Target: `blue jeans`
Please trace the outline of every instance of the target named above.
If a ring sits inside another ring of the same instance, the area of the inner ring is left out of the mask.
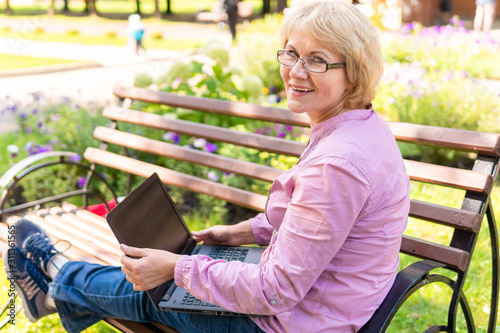
[[[105,317],[124,319],[140,322],[160,322],[168,326],[176,328],[180,332],[222,332],[226,333],[233,332],[243,333],[248,332],[263,332],[250,318],[212,316],[172,312],[161,312],[156,310],[146,293],[134,291],[131,283],[125,280],[125,275],[119,267],[98,265],[85,262],[69,262],[62,269],[51,284],[49,291],[53,297],[64,328],[69,332],[79,332],[92,325]]]

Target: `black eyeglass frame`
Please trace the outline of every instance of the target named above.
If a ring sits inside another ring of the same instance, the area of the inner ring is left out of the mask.
[[[312,58],[316,58],[314,57],[307,57],[301,58],[294,54],[288,51],[282,49],[277,51],[277,59],[279,63],[285,66],[290,67],[294,67],[300,59],[301,62],[303,59]],[[311,70],[306,67],[303,61],[304,69],[305,69],[310,72],[317,73],[325,73],[328,69],[345,68],[346,66],[346,62],[328,63],[325,62],[326,66],[325,71],[321,72]],[[281,53],[285,53],[289,55],[294,56],[296,59],[295,63],[292,65],[285,64],[281,62],[279,58]]]

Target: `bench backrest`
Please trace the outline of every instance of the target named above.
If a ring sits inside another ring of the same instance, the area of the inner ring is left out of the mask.
[[[455,271],[463,272],[467,270],[475,243],[498,171],[498,157],[500,153],[500,135],[496,134],[402,123],[388,123],[398,142],[442,148],[453,151],[466,152],[471,161],[472,168],[468,169],[404,159],[406,170],[412,180],[420,182],[463,190],[463,201],[460,207],[448,207],[436,202],[411,200],[410,217],[417,219],[450,227],[451,244],[439,244],[423,239],[404,236],[401,252],[420,258],[438,262]],[[109,106],[105,110],[103,115],[119,125],[111,128],[97,127],[94,136],[103,142],[121,146],[129,150],[143,151],[152,154],[208,167],[271,183],[283,170],[226,156],[217,155],[121,131],[119,123],[126,123],[189,135],[219,143],[228,143],[261,151],[289,156],[298,157],[305,147],[306,143],[176,119],[123,107]],[[170,169],[163,166],[138,160],[128,156],[109,152],[103,149],[88,148],[84,157],[91,162],[119,169],[138,176],[146,177],[156,171],[164,183],[185,188],[200,193],[207,194],[258,211],[264,211],[267,196],[244,189],[230,186]],[[122,100],[132,100],[251,119],[307,128],[309,124],[307,116],[294,114],[284,109],[257,105],[151,91],[146,89],[116,87],[113,93]]]

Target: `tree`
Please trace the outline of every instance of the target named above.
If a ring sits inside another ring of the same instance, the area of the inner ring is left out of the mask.
[[[166,9],[165,13],[167,14],[171,14],[172,13],[171,10],[171,2],[170,0],[166,0]]]
[[[162,18],[161,17],[161,13],[159,9],[159,0],[155,0],[155,8],[154,17],[158,19]]]
[[[277,0],[277,11],[278,13],[282,13],[283,11],[287,6],[287,0]]]
[[[97,16],[97,13],[95,5],[95,0],[86,0],[85,2],[86,6],[85,8],[85,12],[89,13],[92,16]]]
[[[10,6],[10,1],[8,0],[6,0],[6,8],[5,10],[7,15],[11,15],[13,14],[12,10]]]

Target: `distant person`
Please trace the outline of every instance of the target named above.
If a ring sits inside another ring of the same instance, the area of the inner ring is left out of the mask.
[[[476,11],[474,21],[474,31],[477,32],[482,32],[480,31],[488,32],[491,30],[495,15],[496,15],[496,8],[497,4],[496,0],[476,0]]]
[[[441,0],[440,5],[440,23],[444,25],[450,24],[452,16],[453,12],[453,7],[452,0]]]
[[[144,32],[144,26],[139,15],[137,14],[133,14],[128,17],[129,24],[127,28],[126,33],[129,38],[134,41],[136,54],[139,54],[140,49],[145,53],[145,49],[142,43]]]
[[[224,8],[228,17],[228,22],[230,30],[232,37],[233,41],[236,37],[236,26],[238,18],[238,4],[241,0],[224,0]]]

